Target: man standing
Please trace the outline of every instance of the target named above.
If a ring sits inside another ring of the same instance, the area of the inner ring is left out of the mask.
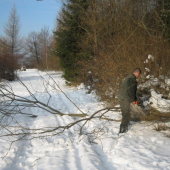
[[[119,92],[118,97],[120,105],[120,106],[122,113],[122,119],[120,127],[120,129],[119,133],[123,133],[127,131],[128,130],[128,126],[130,119],[130,105],[131,103],[136,104],[137,102],[136,92],[137,90],[137,83],[136,79],[140,76],[141,72],[141,70],[140,68],[136,68],[133,72],[133,74],[131,74],[127,77],[125,79],[123,83]]]

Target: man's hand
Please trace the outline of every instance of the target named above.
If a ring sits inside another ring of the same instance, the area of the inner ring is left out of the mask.
[[[137,100],[131,103],[134,103],[132,104],[138,105],[139,103],[139,101]]]

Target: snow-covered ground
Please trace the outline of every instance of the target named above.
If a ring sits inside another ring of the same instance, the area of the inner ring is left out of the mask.
[[[125,134],[118,136],[120,122],[95,119],[95,120],[89,122],[84,128],[84,134],[81,135],[77,125],[65,131],[63,134],[36,138],[27,141],[28,137],[13,143],[8,142],[8,138],[0,138],[0,170],[161,170],[170,170],[170,138],[166,137],[162,134],[154,130],[154,123],[136,122],[130,122],[129,131]],[[66,86],[61,72],[49,72],[47,75],[44,71],[38,73],[36,69],[31,69],[24,72],[20,72],[19,75],[21,79],[25,84],[37,98],[39,100],[45,103],[48,103],[49,96],[45,91],[49,91],[51,98],[48,105],[66,114],[71,113],[82,113],[77,108],[56,86],[56,83],[64,92],[84,113],[91,114],[104,107],[104,103],[98,101],[96,94],[87,94],[83,86],[71,87]],[[62,117],[34,107],[29,107],[24,109],[25,113],[36,115],[38,117],[35,118],[20,114],[13,116],[12,126],[14,122],[32,129],[47,127],[55,127],[68,124],[77,120],[66,115]],[[30,97],[28,91],[18,81],[10,82],[15,94],[28,98]],[[111,111],[105,115],[110,118],[119,120],[121,117],[121,113],[116,111]],[[1,128],[1,134],[10,133],[6,131],[5,128]],[[42,76],[49,82],[48,86],[41,77]],[[152,96],[157,97],[154,92]],[[49,75],[53,78],[54,79],[49,79]]]

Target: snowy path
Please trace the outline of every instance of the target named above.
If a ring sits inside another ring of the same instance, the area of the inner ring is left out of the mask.
[[[119,122],[111,122],[96,120],[92,121],[85,126],[86,132],[96,131],[95,135],[81,135],[80,137],[77,127],[73,127],[62,134],[52,136],[46,136],[43,138],[35,138],[31,140],[24,140],[13,143],[11,149],[9,150],[10,143],[7,142],[0,138],[0,170],[80,170],[149,170],[170,170],[170,139],[153,130],[154,126],[150,126],[145,123],[131,123],[128,133],[118,137],[117,135],[119,128]],[[41,71],[39,76],[36,69],[32,69],[20,73],[19,75],[21,79],[36,97],[42,102],[47,103],[49,95],[45,92],[48,90],[52,98],[49,102],[50,106],[65,114],[70,113],[81,113],[60,91],[53,90],[57,87],[53,80],[49,78],[47,74]],[[64,92],[82,111],[89,114],[103,108],[103,103],[99,102],[94,94],[87,94],[83,86],[75,87],[69,87],[65,85],[65,80],[61,77],[61,73],[48,72]],[[75,120],[67,116],[60,116],[51,114],[43,110],[36,108],[26,108],[24,111],[38,116],[36,118],[32,118],[25,115],[16,115],[15,118],[19,123],[26,125],[31,128],[50,127],[55,127],[59,125],[65,125]],[[27,97],[30,95],[29,94],[24,87],[17,82],[11,82],[14,92],[19,95]],[[120,119],[120,112],[110,112],[106,115],[114,119]],[[44,82],[40,75],[42,75],[49,82],[44,89],[43,83]],[[95,138],[94,143],[88,142],[93,140]],[[3,157],[7,152],[7,156]]]

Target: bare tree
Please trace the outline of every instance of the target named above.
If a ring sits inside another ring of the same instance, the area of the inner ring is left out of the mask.
[[[150,73],[159,78],[160,71],[166,73],[168,65],[169,55],[169,42],[165,41],[162,37],[164,31],[164,27],[160,17],[155,8],[156,1],[142,0],[127,0],[121,1],[107,0],[102,0],[98,1],[94,0],[89,2],[88,10],[84,12],[82,20],[84,24],[82,27],[86,32],[80,43],[83,55],[89,57],[80,63],[82,67],[80,79],[90,86],[96,89],[98,94],[105,100],[109,100],[112,102],[116,102],[116,96],[120,85],[123,78],[137,66],[138,66],[144,69],[144,65],[143,63],[148,55],[152,54],[155,58],[152,69],[155,71]],[[88,75],[90,71],[91,76]]]
[[[44,26],[41,30],[39,34],[39,37],[42,50],[42,55],[45,59],[45,63],[47,71],[49,69],[48,62],[48,47],[50,43],[49,42],[50,38],[49,29],[47,26]]]
[[[40,48],[39,37],[38,33],[37,33],[33,31],[34,32],[29,33],[28,38],[27,38],[25,47],[26,53],[30,55],[30,57],[33,61],[33,63],[36,59],[36,62],[39,66],[40,62],[40,51],[41,53],[40,49],[41,50]]]
[[[19,16],[17,15],[17,11],[15,5],[16,4],[14,4],[10,14],[9,19],[4,28],[4,31],[6,35],[7,44],[6,44],[8,47],[11,55],[14,56],[19,50],[20,43],[19,40],[19,31],[20,27]]]
[[[3,78],[11,81],[14,80],[15,76],[14,71],[17,67],[18,63],[17,65],[17,58],[19,58],[19,56],[13,56],[11,55],[13,54],[9,53],[9,49],[7,45],[5,44],[7,44],[7,40],[3,37],[4,38],[0,38],[0,78]]]
[[[4,27],[4,31],[6,35],[4,38],[5,38],[5,41],[3,41],[7,49],[6,54],[4,55],[8,56],[8,57],[10,64],[10,65],[8,64],[7,68],[5,68],[6,73],[5,72],[5,78],[12,80],[14,80],[16,75],[15,72],[16,67],[17,69],[17,56],[19,53],[21,46],[20,47],[21,43],[19,37],[19,28],[20,30],[19,16],[17,15],[17,11],[15,5],[16,4],[14,4],[9,17],[8,21]],[[6,75],[6,74],[10,74],[8,75],[10,76]]]
[[[18,139],[16,141],[24,139],[26,137],[31,138],[51,136],[55,135],[59,135],[63,133],[67,130],[74,126],[78,127],[80,134],[88,135],[84,130],[85,125],[90,121],[97,119],[108,121],[114,121],[119,122],[121,120],[116,120],[108,118],[105,114],[111,111],[120,109],[116,107],[108,108],[104,108],[95,112],[84,113],[67,95],[61,88],[53,78],[49,75],[49,79],[46,79],[41,76],[44,85],[45,91],[48,96],[46,102],[41,102],[38,98],[38,92],[30,90],[21,80],[18,80],[22,86],[26,89],[30,96],[25,97],[17,95],[13,90],[10,84],[4,82],[0,87],[0,128],[4,129],[5,134],[0,135],[0,137],[6,137],[4,136],[14,137]],[[25,113],[24,110],[29,107],[41,109],[48,112],[50,114],[55,114],[59,116],[67,115],[75,118],[69,123],[64,125],[60,125],[55,127],[48,127],[33,129],[31,129],[18,123],[16,119],[15,120],[15,115],[20,114],[24,114],[32,117],[37,116],[32,113]],[[52,89],[61,93],[76,107],[79,113],[73,113],[65,114],[54,108],[50,106],[50,101],[53,100],[53,97],[48,90],[46,86],[51,86]],[[92,133],[97,133],[97,129],[94,129]],[[13,125],[10,123],[13,122]]]

